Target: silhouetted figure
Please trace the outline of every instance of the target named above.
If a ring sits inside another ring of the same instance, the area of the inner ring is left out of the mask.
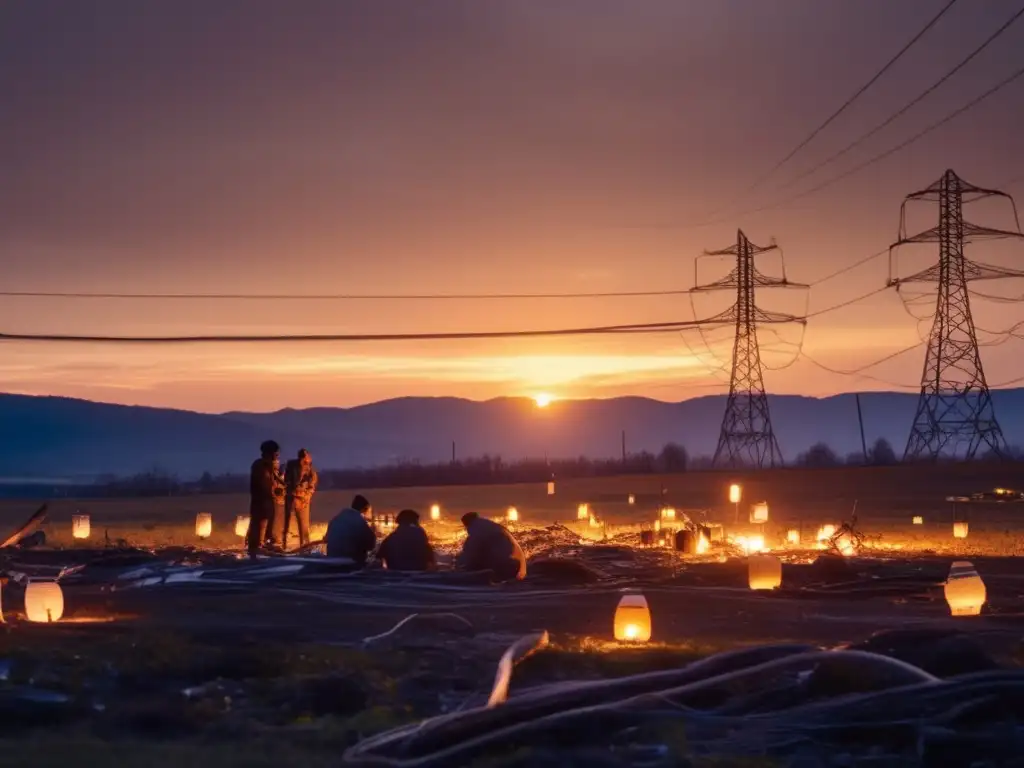
[[[292,518],[296,521],[301,548],[309,543],[310,510],[311,502],[318,483],[318,474],[312,464],[311,454],[304,448],[299,450],[297,459],[288,461],[285,472],[286,493],[282,539],[283,544],[287,545]]]
[[[493,521],[482,518],[474,511],[464,515],[461,519],[467,531],[468,536],[456,561],[458,567],[469,571],[491,570],[498,581],[505,581],[526,578],[526,558],[521,547],[509,531],[503,526]]]
[[[283,498],[284,484],[278,469],[279,463],[279,446],[274,440],[268,440],[260,445],[261,457],[252,464],[250,478],[250,522],[246,537],[246,546],[252,556],[263,546],[274,519],[279,498]]]
[[[353,500],[351,507],[343,509],[329,522],[325,538],[327,556],[350,558],[361,566],[365,565],[369,553],[373,551],[376,545],[376,535],[367,518],[372,514],[372,507],[366,498],[358,494]]]
[[[407,509],[400,512],[395,519],[396,529],[386,537],[378,549],[377,556],[389,570],[402,571],[420,571],[433,570],[435,563],[435,557],[426,532],[419,524],[419,515],[415,510]]]

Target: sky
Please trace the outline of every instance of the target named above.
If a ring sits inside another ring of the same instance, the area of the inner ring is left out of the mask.
[[[796,195],[911,137],[1024,66],[1024,18],[927,99],[839,161],[792,181],[890,115],[949,70],[1019,9],[1016,0],[961,1],[856,103],[761,185],[753,186],[898,51],[947,1],[870,0],[342,0],[6,0],[0,7],[0,169],[0,291],[288,294],[288,301],[0,297],[0,332],[138,335],[440,332],[537,329],[689,320],[721,313],[735,297],[726,294],[542,300],[312,300],[308,294],[561,293],[690,289],[697,254],[734,244],[739,227],[758,245],[776,241],[782,249],[758,258],[762,271],[809,284],[894,242],[902,199],[952,169],[971,183],[1024,196],[1024,78],[904,150],[813,194]],[[640,395],[671,401],[727,391],[732,331],[507,340],[154,346],[2,342],[0,390],[215,412],[355,404],[408,395],[486,398],[547,392],[564,399]],[[897,353],[926,339],[934,298],[917,287],[908,308],[891,289],[799,325],[775,325],[761,336],[768,391],[822,396],[844,391],[918,388],[924,359],[922,345],[865,371],[876,378],[837,374]],[[796,314],[824,309],[885,286],[890,267],[884,256],[809,289],[759,291],[761,307]],[[1000,332],[1024,319],[1020,304],[976,298],[973,307],[990,384],[1019,379],[1022,341]],[[979,244],[968,255],[1005,266],[1024,266],[1024,244]],[[967,211],[976,223],[1012,228],[1012,209],[985,203]],[[902,275],[927,267],[938,251],[932,245],[900,253]],[[727,274],[729,261],[702,258],[698,278],[704,283]],[[911,229],[934,227],[938,210],[921,204],[911,218]],[[989,295],[1020,296],[1024,280],[985,284]]]

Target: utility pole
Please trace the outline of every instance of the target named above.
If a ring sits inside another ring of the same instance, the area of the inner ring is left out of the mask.
[[[890,272],[888,284],[899,290],[904,283],[938,283],[935,314],[924,365],[919,401],[903,457],[904,461],[935,461],[944,456],[972,460],[983,444],[998,457],[1006,457],[1006,442],[995,415],[990,391],[983,370],[970,303],[968,285],[970,281],[1024,276],[1022,272],[970,260],[965,256],[965,243],[987,239],[1024,238],[1021,232],[986,228],[964,221],[963,204],[994,196],[1013,200],[1007,193],[977,187],[959,178],[953,170],[947,170],[939,180],[927,188],[907,196],[902,204],[899,237],[890,249]],[[904,244],[939,243],[938,263],[907,277],[898,278],[893,251]],[[912,236],[906,235],[906,209],[908,202],[924,201],[938,204],[938,222],[935,227]]]
[[[865,434],[861,403],[859,393],[855,393],[855,397],[858,419],[861,443],[862,443],[862,452],[864,463],[868,465],[868,451],[867,451]]]
[[[621,435],[621,446],[622,462],[624,466],[627,462],[626,441],[626,434],[625,430],[622,430]]]
[[[735,256],[737,265],[725,278],[701,286],[695,278],[695,292],[729,289],[736,291],[736,301],[730,308],[711,319],[723,323],[734,324],[735,330],[730,388],[717,448],[713,460],[713,466],[762,468],[781,466],[784,462],[770,419],[768,401],[765,389],[757,333],[758,323],[806,322],[802,318],[763,310],[756,306],[755,288],[804,288],[808,286],[787,282],[783,265],[783,278],[770,277],[757,270],[755,256],[777,249],[775,242],[765,248],[752,244],[742,231],[737,231],[737,244],[718,251],[705,251],[704,256]]]

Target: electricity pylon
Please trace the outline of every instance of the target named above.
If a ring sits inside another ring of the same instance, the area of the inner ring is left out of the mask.
[[[771,422],[767,397],[765,390],[756,325],[764,323],[805,322],[802,318],[762,310],[756,305],[755,288],[804,288],[808,286],[788,282],[783,268],[783,278],[769,277],[760,272],[755,265],[755,256],[778,249],[774,242],[766,247],[754,246],[742,231],[737,231],[737,244],[718,251],[705,251],[704,256],[736,256],[736,266],[726,277],[711,283],[695,286],[694,292],[735,289],[736,300],[733,306],[709,320],[735,324],[735,333],[729,394],[723,418],[719,441],[713,460],[715,466],[727,465],[734,468],[749,467],[759,468],[781,466],[784,462]]]
[[[963,220],[963,204],[994,196],[1013,199],[1002,191],[979,188],[964,181],[948,169],[939,180],[927,188],[907,196],[902,204],[899,238],[890,248],[890,271],[888,285],[898,288],[905,282],[938,283],[936,308],[925,360],[917,409],[904,454],[904,461],[937,460],[941,457],[973,459],[982,444],[998,457],[1006,456],[1006,442],[994,412],[991,394],[984,374],[970,304],[968,285],[970,281],[1024,276],[1024,273],[971,260],[965,256],[964,244],[985,239],[1023,238],[1021,232],[982,227]],[[894,250],[904,244],[939,243],[938,263],[907,277],[896,277],[893,259]],[[938,203],[938,225],[913,236],[906,235],[906,209],[908,202],[924,201]]]

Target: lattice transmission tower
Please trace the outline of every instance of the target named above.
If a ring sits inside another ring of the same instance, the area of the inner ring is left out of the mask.
[[[808,286],[789,282],[785,276],[784,261],[782,278],[769,277],[756,269],[755,256],[778,249],[775,242],[765,248],[752,244],[742,231],[738,231],[736,244],[725,249],[704,252],[703,256],[734,256],[737,264],[725,278],[703,285],[698,284],[695,271],[695,292],[735,289],[736,301],[731,307],[709,320],[735,324],[735,332],[729,393],[713,464],[718,466],[763,468],[781,466],[784,462],[771,422],[767,396],[765,391],[757,330],[759,324],[803,322],[802,318],[763,310],[756,305],[755,288],[804,288]]]
[[[1018,221],[1017,232],[983,227],[963,220],[963,205],[994,196],[1008,198],[1012,205],[1012,197],[1000,191],[980,188],[964,181],[948,169],[939,180],[927,188],[907,196],[901,207],[899,238],[890,248],[890,271],[888,285],[898,288],[905,283],[938,283],[935,314],[929,338],[917,408],[904,454],[904,461],[937,460],[941,457],[974,458],[980,447],[985,446],[998,457],[1006,456],[1006,442],[995,414],[990,391],[984,373],[971,311],[968,284],[972,281],[1024,276],[1024,273],[972,260],[965,255],[964,244],[987,239],[1023,238]],[[905,244],[939,243],[938,263],[907,277],[898,277],[894,261],[895,249]],[[932,228],[912,236],[906,235],[906,209],[909,202],[927,201],[938,204],[938,224]]]

